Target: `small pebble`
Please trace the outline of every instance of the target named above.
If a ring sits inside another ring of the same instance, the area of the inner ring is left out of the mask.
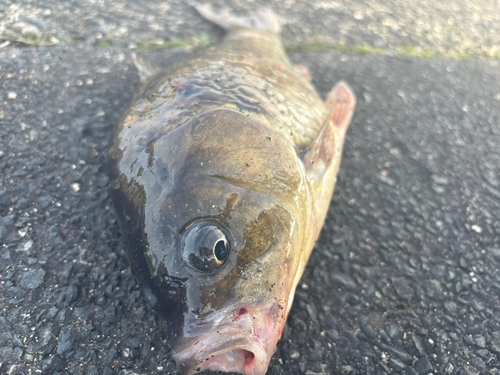
[[[19,209],[24,209],[28,206],[29,202],[29,200],[22,198],[17,202],[16,208],[17,207]]]
[[[151,307],[154,307],[157,303],[158,301],[156,297],[154,296],[149,288],[145,288],[147,289],[144,289],[144,294],[146,301],[148,301]]]
[[[416,362],[413,367],[413,368],[419,375],[423,375],[428,374],[431,370],[432,372],[432,367],[429,361],[425,355],[418,360]]]
[[[43,269],[40,269],[36,270],[31,270],[26,272],[22,277],[20,282],[20,286],[25,289],[34,289],[41,285],[43,283],[46,273]]]
[[[71,326],[67,327],[63,327],[61,330],[59,337],[59,342],[57,348],[57,354],[62,354],[71,348],[73,344],[73,338],[71,332]]]
[[[497,353],[500,353],[500,331],[495,331],[491,332],[491,340],[490,345],[491,349]]]
[[[0,225],[9,226],[7,225],[12,225],[14,222],[15,216],[13,215],[9,215],[2,217],[0,220]]]
[[[29,240],[23,244],[19,249],[19,251],[23,251],[25,252],[31,250],[31,249],[33,245],[33,240]]]
[[[478,335],[474,335],[473,337],[475,344],[479,347],[483,349],[486,348],[486,340],[484,336]]]
[[[40,197],[38,200],[38,202],[41,208],[44,209],[50,206],[53,202],[53,198],[49,196],[43,196],[45,197]]]

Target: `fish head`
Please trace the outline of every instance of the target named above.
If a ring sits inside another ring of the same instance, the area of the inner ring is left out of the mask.
[[[137,182],[143,191],[143,237],[150,285],[159,302],[159,310],[167,315],[172,323],[171,343],[174,357],[180,370],[186,374],[205,370],[240,372],[246,374],[264,374],[284,328],[296,286],[308,257],[307,247],[312,247],[311,203],[302,165],[295,149],[290,143],[261,124],[240,113],[230,110],[214,110],[203,114],[156,141],[151,150],[149,171],[145,171]]]
[[[187,226],[181,230],[176,259],[181,269],[185,290],[182,318],[172,342],[174,358],[182,371],[189,373],[204,370],[240,372],[247,374],[264,374],[277,343],[283,331],[291,299],[290,292],[293,284],[297,258],[293,250],[299,236],[297,223],[289,211],[273,198],[251,191],[214,181],[215,189],[211,202],[220,197],[215,206],[221,209],[222,213],[208,217],[199,217],[189,221]],[[201,188],[198,192],[205,196],[206,189]]]

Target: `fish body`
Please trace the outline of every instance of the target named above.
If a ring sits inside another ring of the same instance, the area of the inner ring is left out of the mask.
[[[330,93],[325,103],[321,100],[302,69],[291,66],[279,37],[279,23],[271,11],[260,12],[254,19],[217,15],[208,6],[198,6],[199,13],[229,31],[220,45],[211,47],[164,71],[154,73],[144,66],[140,68],[143,79],[139,93],[117,126],[109,153],[112,195],[134,271],[147,283],[158,300],[158,309],[171,323],[170,337],[173,355],[181,372],[194,373],[205,369],[253,374],[264,374],[284,328],[296,287],[325,219],[338,171],[344,139],[355,105],[354,94],[345,83],[339,83]]]

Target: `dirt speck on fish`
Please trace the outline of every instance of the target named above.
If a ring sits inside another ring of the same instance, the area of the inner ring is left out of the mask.
[[[198,12],[207,19],[226,29],[228,34],[219,45],[211,47],[166,70],[157,73],[153,67],[139,66],[142,82],[140,92],[117,126],[109,153],[112,192],[131,263],[136,273],[147,283],[158,300],[158,311],[171,322],[169,334],[173,356],[181,372],[190,374],[205,370],[236,372],[247,374],[264,374],[284,328],[297,285],[324,221],[336,180],[345,135],[355,107],[355,95],[345,83],[339,82],[322,102],[313,88],[306,68],[292,66],[285,53],[279,37],[280,25],[272,10],[263,10],[250,17],[236,17],[226,12],[216,13],[208,5],[197,5]]]

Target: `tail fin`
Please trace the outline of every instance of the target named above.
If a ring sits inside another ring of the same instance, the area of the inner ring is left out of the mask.
[[[195,3],[194,7],[202,17],[211,22],[226,30],[233,28],[245,28],[268,31],[279,33],[281,30],[280,21],[277,15],[270,8],[263,8],[254,13],[244,17],[236,16],[230,12],[227,8],[223,8],[218,12],[214,11],[212,5],[205,3],[206,4]]]

